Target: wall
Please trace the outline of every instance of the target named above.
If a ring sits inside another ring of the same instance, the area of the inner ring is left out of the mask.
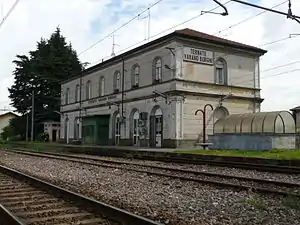
[[[124,103],[124,108],[126,119],[125,124],[121,126],[121,138],[128,143],[132,140],[132,129],[131,118],[132,114],[136,109],[140,112],[148,112],[148,118],[147,123],[148,131],[146,135],[146,139],[149,140],[149,129],[150,125],[149,123],[149,119],[151,112],[155,106],[159,106],[163,113],[163,139],[176,139],[176,118],[175,113],[177,105],[176,99],[170,99],[170,104],[166,104],[166,102],[163,98],[159,97],[155,103],[151,97],[151,99],[147,99]],[[113,125],[114,117],[118,109],[117,105],[112,105],[111,107],[107,106],[88,108],[82,114],[83,117],[87,116],[98,115],[111,115],[110,117],[109,138],[112,139],[114,138],[113,133]],[[69,137],[71,140],[74,138],[75,118],[79,115],[79,111],[74,111],[65,113],[65,117],[67,116],[69,120]],[[64,126],[61,126],[61,138],[64,139]],[[62,120],[62,124],[64,124],[64,117]],[[121,111],[121,104],[120,109]],[[80,136],[81,138],[81,131]]]
[[[196,117],[194,114],[197,109],[203,109],[206,104],[211,104],[215,110],[219,104],[219,98],[215,97],[215,98],[204,97],[198,96],[187,96],[184,103],[183,116],[183,131],[184,129],[183,139],[188,139],[195,143],[200,139],[202,139],[202,122],[203,120],[201,112],[198,113]],[[253,113],[253,102],[250,100],[231,99],[227,99],[223,102],[223,106],[228,110],[229,114],[246,113]],[[207,134],[213,134],[213,125],[217,118],[212,117],[212,113],[213,111],[209,108],[207,108],[206,119],[207,123],[206,130]]]
[[[204,43],[198,43],[190,41],[181,42],[181,48],[190,47],[213,52],[213,59],[214,61],[220,58],[224,59],[227,65],[228,85],[245,87],[250,88],[259,88],[259,55],[240,50],[233,49],[229,48],[212,46]],[[182,70],[184,75],[184,79],[193,81],[202,82],[215,83],[215,69],[214,65],[213,65],[183,61],[182,66]],[[179,56],[182,60],[183,56],[181,55]],[[183,49],[180,53],[183,54]]]
[[[169,80],[175,76],[172,71],[165,68],[164,66],[165,64],[171,66],[175,64],[172,55],[169,50],[166,49],[166,47],[176,47],[176,42],[169,43],[163,43],[155,48],[148,49],[148,51],[144,50],[144,52],[139,52],[134,55],[129,57],[125,59],[124,63],[125,75],[124,73],[125,81],[125,86],[124,90],[132,90],[132,85],[131,81],[132,77],[132,67],[137,63],[140,67],[140,73],[139,77],[140,83],[140,87],[144,86],[151,85],[153,80],[152,77],[153,66],[153,61],[155,57],[161,57],[162,61],[162,82]],[[103,76],[105,79],[105,95],[113,94],[114,90],[113,89],[114,73],[120,70],[122,78],[122,61],[118,60],[113,64],[105,66],[104,68],[86,75],[82,79],[82,93],[81,91],[82,100],[86,100],[86,83],[90,80],[92,84],[92,98],[99,97],[99,92],[100,78]],[[75,91],[76,85],[80,83],[80,78],[77,78],[66,83],[62,84],[62,105],[65,105],[65,93],[67,88],[69,88],[71,95],[70,99],[70,103],[75,103]]]
[[[250,150],[259,151],[275,149],[295,149],[296,145],[296,136],[293,134],[280,135],[272,134],[219,134],[209,135],[209,141],[213,144],[210,149],[219,149],[224,150],[228,149],[237,150]]]
[[[4,127],[8,126],[9,124],[10,119],[15,118],[15,116],[8,114],[9,115],[0,116],[0,133],[2,133]]]
[[[295,112],[295,116],[296,126],[296,132],[299,132],[300,134],[300,111],[296,111],[298,112]]]

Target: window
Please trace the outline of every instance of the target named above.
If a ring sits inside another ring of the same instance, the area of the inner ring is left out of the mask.
[[[75,92],[75,100],[76,102],[80,101],[80,86],[78,85],[76,85]]]
[[[215,83],[218,84],[226,85],[228,84],[227,73],[227,67],[226,62],[225,60],[220,58],[215,63]]]
[[[65,104],[69,104],[70,102],[69,103],[70,98],[69,100],[70,96],[70,89],[68,88],[66,89],[65,98]]]
[[[105,80],[103,76],[101,78],[100,76],[99,89],[99,94],[100,96],[104,96],[105,94]]]
[[[91,99],[91,81],[89,81],[91,80],[87,81],[86,86],[86,97],[87,101],[89,99]]]
[[[155,83],[160,82],[162,79],[162,62],[161,58],[158,57],[154,59],[153,64],[153,79]]]
[[[79,140],[80,125],[80,121],[79,118],[76,118],[74,121],[74,138],[75,140]]]
[[[140,69],[139,65],[134,65],[132,69],[132,87],[135,88],[139,86],[139,77]]]
[[[117,93],[120,91],[121,85],[121,75],[119,71],[117,71],[116,73],[115,71],[114,78],[114,92]]]

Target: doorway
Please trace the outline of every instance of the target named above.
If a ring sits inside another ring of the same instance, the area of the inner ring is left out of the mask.
[[[161,109],[160,108],[156,108],[154,112],[155,113],[152,113],[150,121],[150,133],[151,131],[150,138],[150,144],[152,147],[156,147],[158,148],[162,147],[163,135],[163,114]]]
[[[140,116],[138,111],[135,111],[133,117],[132,130],[133,134],[132,138],[133,136],[133,145],[135,146],[139,146],[140,138],[139,126]]]
[[[52,140],[50,141],[55,142],[56,142],[57,138],[57,130],[52,130]]]

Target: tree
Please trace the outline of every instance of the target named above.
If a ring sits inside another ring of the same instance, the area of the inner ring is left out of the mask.
[[[6,140],[11,137],[14,136],[13,129],[9,124],[8,126],[4,127],[1,133],[1,138],[2,140]]]
[[[34,109],[35,119],[35,124],[41,126],[41,123],[46,120],[52,120],[59,121],[59,114],[54,112],[60,110],[60,103],[61,97],[60,82],[81,72],[84,68],[79,60],[76,52],[72,47],[72,45],[66,43],[65,37],[63,37],[59,28],[57,28],[51,35],[48,40],[42,38],[37,44],[36,50],[30,51],[28,55],[17,55],[16,58],[13,62],[16,66],[13,72],[14,78],[14,84],[9,89],[11,105],[17,109],[15,110],[23,115],[26,113],[31,111],[32,99],[32,93],[34,90],[35,111]],[[40,126],[36,130],[42,130]],[[21,121],[25,121],[23,117]],[[24,133],[25,129],[21,129]],[[24,128],[24,123],[21,124]],[[18,119],[12,119],[16,121]]]

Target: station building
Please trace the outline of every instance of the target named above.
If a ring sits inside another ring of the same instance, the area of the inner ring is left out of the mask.
[[[205,108],[206,135],[212,134],[214,121],[230,114],[249,113],[260,112],[260,105],[263,100],[260,95],[260,84],[259,59],[266,51],[255,47],[220,38],[190,29],[181,29],[169,34],[91,67],[74,77],[61,83],[62,98],[61,107],[61,125],[60,138],[65,142],[70,143],[74,140],[80,140],[85,144],[138,146],[145,147],[191,147],[203,141],[203,114],[195,114],[196,110]]]

